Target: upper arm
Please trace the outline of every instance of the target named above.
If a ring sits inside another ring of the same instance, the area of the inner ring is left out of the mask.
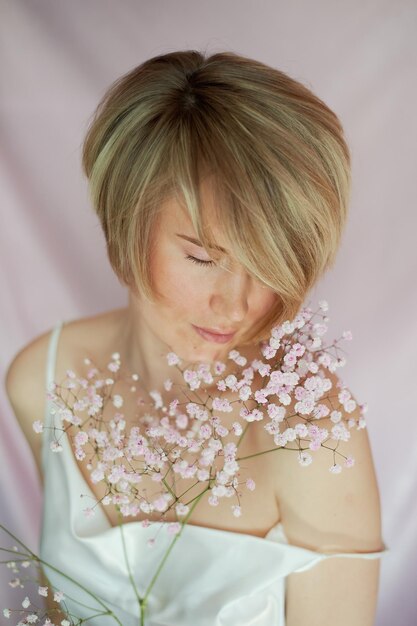
[[[368,434],[366,428],[358,430],[353,426],[348,441],[336,441],[330,438],[322,443],[332,449],[337,448],[337,452],[322,447],[315,452],[308,449],[309,441],[302,440],[301,445],[311,453],[313,461],[309,466],[300,466],[297,460],[297,453],[286,450],[277,451],[278,459],[279,483],[277,491],[283,525],[290,543],[322,552],[371,552],[383,549],[383,542],[381,534],[381,513],[379,492]],[[347,626],[353,624],[372,626],[376,607],[380,565],[379,559],[332,557],[324,560],[306,571],[288,575],[286,582],[286,604],[287,626],[297,626],[307,623],[311,626]],[[342,412],[344,418],[360,418],[360,407],[347,414],[336,398],[334,403],[336,375],[325,374],[334,382],[330,393],[333,398],[333,407]],[[327,428],[330,435],[333,422],[327,417],[311,422],[322,428]],[[355,458],[355,463],[352,468],[343,467],[344,457],[338,454]],[[329,469],[336,462],[343,468],[340,474],[331,473]],[[291,426],[305,421],[297,416],[289,421]],[[293,442],[286,447],[296,447]]]
[[[33,429],[33,422],[37,420],[44,421],[46,394],[46,385],[45,374],[49,331],[37,337],[17,353],[9,364],[4,382],[7,395],[15,416],[26,439],[30,446],[41,483],[43,483],[41,458],[42,450],[42,434],[37,434]]]

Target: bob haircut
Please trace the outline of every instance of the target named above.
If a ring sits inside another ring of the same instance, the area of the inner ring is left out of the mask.
[[[273,326],[294,319],[308,293],[325,271],[334,264],[348,210],[351,183],[350,154],[339,119],[330,108],[307,88],[281,71],[227,50],[208,56],[197,50],[183,50],[154,56],[115,81],[104,95],[92,117],[83,143],[82,166],[89,183],[90,197],[103,229],[110,263],[120,282],[154,302],[155,298],[149,267],[152,233],[163,202],[173,197],[186,208],[198,237],[208,251],[214,243],[200,200],[199,186],[202,177],[209,174],[214,181],[216,219],[234,256],[249,274],[277,293],[277,304],[254,330],[248,343],[267,338]]]

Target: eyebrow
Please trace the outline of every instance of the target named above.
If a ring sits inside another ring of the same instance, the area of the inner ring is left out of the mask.
[[[203,247],[203,245],[198,239],[185,235],[186,234],[175,233],[176,235],[177,236],[190,242],[198,246]],[[213,245],[208,246],[212,249],[214,249],[223,253],[228,254],[228,251],[224,248],[220,246],[214,245]]]

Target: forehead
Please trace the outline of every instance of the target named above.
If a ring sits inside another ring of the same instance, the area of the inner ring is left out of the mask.
[[[175,232],[187,235],[191,237],[198,238],[185,205],[174,196],[165,201],[160,213],[160,227],[168,234],[175,236]],[[211,178],[207,177],[202,179],[200,186],[201,209],[204,221],[212,234],[212,243],[223,248],[227,248],[227,243],[216,215],[217,203]]]

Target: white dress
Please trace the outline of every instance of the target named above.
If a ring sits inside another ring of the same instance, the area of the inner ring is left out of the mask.
[[[285,577],[291,573],[306,571],[324,559],[335,556],[363,558],[379,558],[390,550],[385,545],[382,551],[370,553],[346,553],[324,554],[288,543],[281,522],[262,538],[246,534],[186,524],[148,597],[145,626],[285,626]],[[80,618],[86,618],[105,610],[98,600],[105,603],[115,614],[122,626],[139,626],[139,606],[129,579],[124,557],[120,528],[111,526],[102,508],[97,505],[95,517],[86,518],[83,509],[94,504],[96,499],[84,478],[74,456],[67,436],[61,436],[62,452],[52,452],[48,445],[53,439],[53,431],[45,428],[42,453],[44,480],[43,516],[40,543],[40,557],[94,593],[95,600],[74,583],[44,565],[47,577],[55,590],[62,590],[66,596],[62,609]],[[145,528],[138,521],[123,524],[127,553],[138,592],[143,595],[173,537],[166,532],[166,522],[155,522]],[[56,350],[62,322],[58,322],[51,334],[48,353],[46,377],[48,384],[54,380]],[[104,626],[118,623],[112,616],[94,618],[90,623]],[[46,408],[45,425],[53,425],[54,418],[49,400]],[[151,548],[146,541],[157,533],[157,540]],[[91,496],[81,498],[80,494]]]

